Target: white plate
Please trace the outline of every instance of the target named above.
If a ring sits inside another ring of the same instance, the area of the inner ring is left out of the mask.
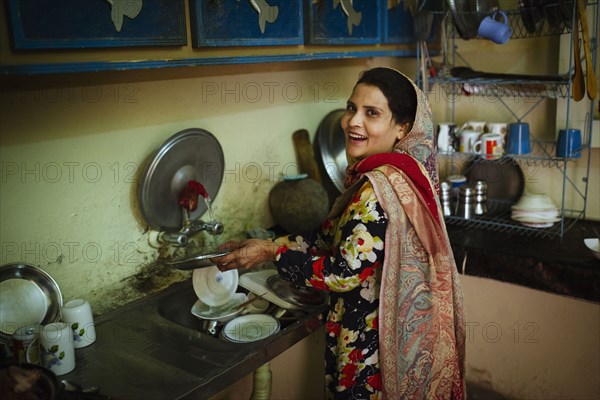
[[[194,290],[198,298],[205,304],[213,307],[222,305],[230,301],[236,292],[238,285],[238,271],[234,269],[228,271],[222,272],[215,266],[203,268],[194,270],[192,278]]]
[[[246,295],[243,293],[235,293],[231,300],[225,304],[217,307],[211,307],[205,304],[200,300],[196,301],[191,310],[191,313],[198,318],[206,320],[216,320],[220,322],[223,322],[232,318],[243,311],[239,306],[246,301]]]
[[[516,221],[523,223],[552,223],[560,221],[560,218],[555,217],[553,218],[538,218],[527,216],[512,216],[511,218]]]
[[[248,343],[264,339],[276,333],[280,330],[280,326],[279,321],[270,315],[262,314],[253,314],[234,318],[225,325],[222,332],[225,339],[237,343]]]
[[[553,226],[555,224],[552,222],[530,222],[520,221],[521,224],[528,227],[535,228],[548,228]]]

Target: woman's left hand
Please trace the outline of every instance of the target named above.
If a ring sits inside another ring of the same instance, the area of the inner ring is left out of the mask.
[[[279,246],[275,243],[268,240],[254,239],[251,239],[240,242],[227,243],[220,247],[228,249],[233,249],[230,254],[220,257],[211,259],[221,271],[233,269],[248,269],[267,261],[275,261],[276,253]]]

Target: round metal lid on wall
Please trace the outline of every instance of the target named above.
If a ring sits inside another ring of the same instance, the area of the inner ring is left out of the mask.
[[[172,136],[149,158],[141,177],[139,189],[139,204],[141,212],[146,222],[154,229],[168,231],[178,231],[182,225],[182,209],[178,202],[180,194],[189,181],[194,180],[203,184],[211,200],[215,199],[223,179],[224,171],[224,155],[220,144],[213,134],[200,128],[190,128],[177,133]],[[198,219],[208,209],[204,201],[199,201],[197,209],[189,214],[192,220]]]

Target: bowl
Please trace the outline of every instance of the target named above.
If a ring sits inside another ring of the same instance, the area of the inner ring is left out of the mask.
[[[524,195],[519,199],[517,203],[512,206],[512,210],[545,211],[552,211],[557,209],[550,197],[545,194],[530,194],[532,193]]]
[[[583,240],[585,244],[592,253],[597,259],[600,259],[600,239],[598,238],[587,238]]]

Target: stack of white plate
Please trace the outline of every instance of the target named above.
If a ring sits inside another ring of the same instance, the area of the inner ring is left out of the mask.
[[[516,204],[512,206],[512,211],[511,218],[525,226],[536,228],[547,228],[553,226],[555,222],[560,222],[559,211],[550,198],[545,194],[533,194],[529,193],[523,195]]]

